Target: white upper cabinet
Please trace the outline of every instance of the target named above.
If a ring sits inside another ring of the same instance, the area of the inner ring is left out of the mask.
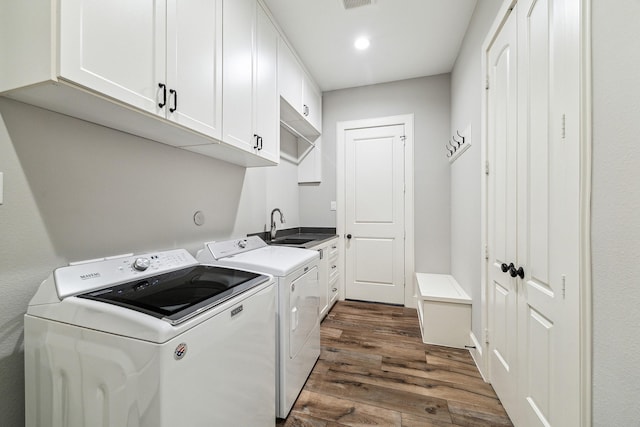
[[[286,42],[281,38],[278,51],[278,81],[281,99],[280,110],[281,120],[296,133],[312,142],[321,134],[321,109],[322,105],[321,96],[312,81],[307,75]]]
[[[149,112],[158,113],[158,85],[165,82],[166,36],[165,29],[166,0],[151,0],[131,2],[127,0],[104,1],[76,0],[61,0],[60,5],[60,56],[59,77]]]
[[[255,103],[254,127],[255,133],[259,139],[257,149],[260,155],[274,162],[279,162],[280,147],[279,128],[277,54],[279,35],[273,24],[262,8],[258,6],[257,10],[256,41],[257,50],[256,55],[254,76],[256,98]]]
[[[322,100],[320,92],[316,88],[308,76],[304,73],[302,94],[303,116],[310,122],[313,127],[321,133],[322,131]]]
[[[223,8],[224,17],[223,52],[223,141],[247,151],[253,152],[257,155],[276,164],[279,160],[277,85],[277,53],[278,33],[268,17],[255,0],[225,0]]]
[[[224,111],[223,124],[223,140],[241,149],[251,151],[256,144],[253,129],[253,112],[254,104],[253,77],[253,66],[256,8],[256,0],[223,0],[223,19],[224,23],[223,38],[223,107]]]
[[[221,138],[222,116],[222,2],[207,0],[167,0],[167,64],[166,77],[168,93],[167,104],[164,108],[167,118],[187,127],[217,139]]]
[[[159,115],[208,136],[220,139],[222,114],[221,104],[222,16],[222,1],[192,0],[152,0],[138,1],[118,0],[106,2],[91,0],[63,0],[60,4],[60,77],[146,111]]]
[[[302,115],[303,72],[298,62],[290,48],[284,40],[280,40],[280,44],[278,54],[279,88],[281,97],[286,101],[297,111]]]
[[[0,50],[3,54],[3,65],[0,69],[0,95],[177,147],[183,148],[244,166],[274,165],[277,161],[278,141],[276,72],[277,42],[259,39],[260,46],[270,46],[271,63],[256,56],[256,1],[252,0],[227,1],[229,12],[223,17],[223,0],[32,0],[2,2],[3,21],[16,24],[0,26]],[[268,113],[257,114],[257,105],[269,105],[268,101],[255,101],[266,89],[256,91],[255,72],[266,74],[262,81],[272,80],[273,104],[270,108],[276,116],[270,130],[261,122],[268,119]],[[223,19],[229,19],[224,28],[230,37],[225,43],[226,75],[225,86],[233,95],[227,97],[223,124]],[[256,149],[253,134],[258,128],[264,134]],[[248,141],[250,145],[238,149],[239,141]],[[223,125],[228,123],[231,131],[223,133]],[[260,32],[267,34],[264,21]],[[269,78],[266,64],[272,64]]]

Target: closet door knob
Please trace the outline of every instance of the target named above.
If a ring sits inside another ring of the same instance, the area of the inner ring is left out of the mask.
[[[347,234],[346,237],[347,239],[351,239],[352,237],[352,235],[351,234]]]
[[[522,267],[520,267],[516,270],[515,266],[512,264],[511,263],[509,270],[510,276],[515,278],[516,277],[520,277],[522,280],[524,277],[524,271]]]

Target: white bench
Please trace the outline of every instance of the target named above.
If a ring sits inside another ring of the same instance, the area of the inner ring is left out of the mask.
[[[461,348],[469,344],[471,324],[471,299],[451,275],[439,274],[416,273],[416,295],[418,307],[418,311],[423,341],[428,344],[433,344]]]

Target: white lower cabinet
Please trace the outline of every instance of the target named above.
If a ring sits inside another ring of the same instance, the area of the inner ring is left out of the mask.
[[[337,238],[334,238],[310,249],[320,252],[319,272],[320,290],[320,317],[323,318],[329,311],[338,299],[338,281],[339,277],[338,264],[338,251]]]

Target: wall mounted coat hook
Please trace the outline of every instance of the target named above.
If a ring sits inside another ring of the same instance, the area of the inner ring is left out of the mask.
[[[454,135],[450,138],[448,142],[445,146],[451,155],[447,154],[447,158],[451,164],[471,146],[471,127],[469,124],[462,133],[457,129]]]
[[[456,148],[458,148],[462,145],[462,141],[460,141],[456,140],[455,136],[452,137],[452,138],[455,143],[457,144]]]

